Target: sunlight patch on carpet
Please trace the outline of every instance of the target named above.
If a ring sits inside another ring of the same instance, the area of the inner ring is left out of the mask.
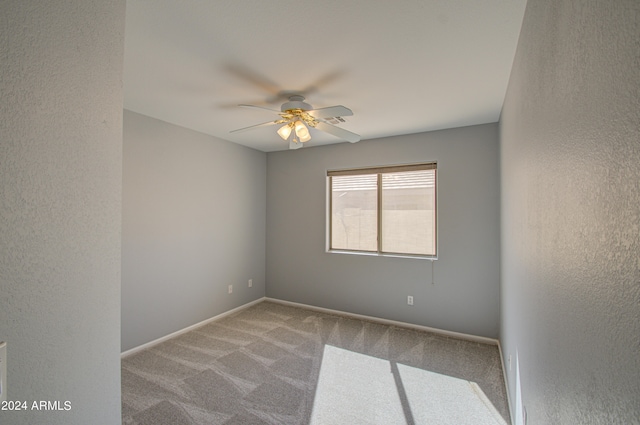
[[[397,424],[406,424],[400,400],[391,371],[389,361],[357,353],[329,345],[325,345],[310,424],[314,425],[329,424],[369,424],[376,423],[392,425]]]
[[[469,425],[507,425],[504,420],[479,386],[473,382],[404,365],[398,363],[398,368],[407,396],[409,405],[416,424]]]
[[[330,424],[383,424],[388,425],[414,423],[419,424],[458,425],[508,425],[478,385],[473,382],[358,353],[329,345],[325,345],[318,379],[310,425]]]

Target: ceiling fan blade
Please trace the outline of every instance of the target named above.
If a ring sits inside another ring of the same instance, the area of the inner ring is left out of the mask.
[[[326,118],[335,117],[350,116],[354,114],[350,109],[345,107],[341,105],[316,109],[305,111],[306,113],[315,118]]]
[[[242,132],[265,126],[273,125],[279,123],[276,121],[269,121],[267,122],[242,128],[230,131],[230,133],[233,133]]]
[[[266,110],[273,112],[279,113],[282,111],[278,110],[260,106],[244,104],[240,104],[239,107],[254,108]]]
[[[321,131],[323,131],[350,142],[351,143],[355,143],[361,140],[360,135],[351,132],[333,125],[323,122],[318,122],[315,128]]]

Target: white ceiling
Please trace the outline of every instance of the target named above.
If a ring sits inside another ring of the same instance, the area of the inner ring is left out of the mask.
[[[343,105],[355,112],[339,126],[361,135],[362,140],[498,121],[521,26],[526,0],[260,0],[127,0],[124,87],[126,109],[263,151],[285,150],[289,145],[276,135],[277,125],[230,135],[231,130],[279,118],[269,111],[237,107],[240,103],[279,109],[289,92],[302,92],[314,108]],[[313,129],[308,147],[343,141]]]

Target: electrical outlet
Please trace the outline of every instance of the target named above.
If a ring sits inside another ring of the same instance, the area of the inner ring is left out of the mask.
[[[407,299],[407,304],[411,306],[415,303],[414,302],[413,296],[408,296]]]
[[[233,285],[228,285],[228,293],[231,294],[232,294],[233,290]]]
[[[7,358],[6,342],[0,342],[0,401],[7,401],[7,368],[6,364]]]
[[[253,283],[252,279],[249,279],[248,282],[248,287],[251,288],[253,284]]]

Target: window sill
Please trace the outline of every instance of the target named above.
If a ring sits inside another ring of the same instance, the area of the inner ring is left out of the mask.
[[[423,260],[434,261],[438,259],[437,257],[429,256],[402,254],[382,253],[362,251],[335,250],[334,250],[326,250],[327,253],[334,254],[341,254],[356,255],[374,257],[404,258],[411,259]]]

